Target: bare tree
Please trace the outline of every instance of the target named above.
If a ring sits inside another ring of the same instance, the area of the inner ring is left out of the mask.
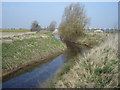
[[[39,25],[37,21],[35,21],[32,23],[31,30],[31,31],[35,31],[39,32],[41,30],[41,26]]]
[[[56,27],[56,22],[54,21],[52,21],[48,27],[47,29],[50,31],[54,31]]]
[[[64,13],[62,17],[62,21],[59,27],[59,32],[60,36],[64,42],[69,41],[77,41],[83,34],[84,36],[84,32],[83,31],[85,27],[89,24],[89,20],[86,15],[84,5],[82,5],[78,3],[73,3],[71,4],[64,9]]]

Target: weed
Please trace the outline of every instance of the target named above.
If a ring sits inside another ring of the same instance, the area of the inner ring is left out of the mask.
[[[71,59],[76,62],[72,67],[69,67],[65,69],[67,72],[61,70],[62,72],[66,72],[64,73],[62,73],[56,81],[55,85],[54,86],[58,88],[62,87],[62,88],[66,87],[70,87],[74,88],[74,87],[91,88],[104,88],[115,87],[119,87],[118,80],[117,81],[118,77],[118,61],[117,61],[120,55],[118,54],[117,53],[117,42],[118,40],[117,35],[113,36],[111,36],[105,41],[103,42],[101,38],[99,34],[97,38],[97,33],[96,35],[97,39],[96,40],[98,40],[94,42],[98,42],[100,45],[97,47],[95,47],[88,52],[88,53],[81,57],[77,56],[75,56],[80,58],[75,58],[78,60]],[[82,40],[85,42],[88,40],[87,42],[89,42],[90,39],[86,39],[87,40]],[[104,43],[100,44],[100,42],[102,42]],[[100,41],[99,43],[99,39],[101,39]],[[95,40],[94,38],[92,39]]]

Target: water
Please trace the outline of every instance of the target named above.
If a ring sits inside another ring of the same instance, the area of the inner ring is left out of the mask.
[[[43,65],[38,66],[38,67],[31,71],[27,72],[23,74],[13,78],[9,80],[4,82],[3,84],[2,82],[2,88],[35,88],[40,87],[41,84],[45,82],[45,81],[49,79],[53,76],[54,76],[55,72],[62,67],[65,62],[66,62],[65,59],[64,55],[61,55],[51,61],[48,62],[43,64]]]
[[[55,34],[54,37],[59,40],[61,40],[59,35]]]

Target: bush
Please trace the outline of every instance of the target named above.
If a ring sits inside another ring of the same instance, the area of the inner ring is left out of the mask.
[[[47,29],[50,31],[54,31],[56,26],[56,22],[54,21],[52,21]]]
[[[35,31],[39,32],[41,30],[41,26],[39,25],[37,21],[35,21],[32,23],[31,30],[31,31]]]
[[[79,4],[80,3],[74,3],[70,5],[65,8],[64,13],[62,19],[62,21],[59,27],[59,32],[61,37],[64,42],[67,41],[75,41],[79,39],[84,33],[83,32],[84,28],[88,25],[89,21],[85,13],[85,11],[84,6]]]

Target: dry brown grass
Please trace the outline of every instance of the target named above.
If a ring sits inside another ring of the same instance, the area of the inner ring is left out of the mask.
[[[84,54],[84,57],[78,56],[79,60],[77,60],[74,66],[65,74],[60,77],[55,83],[55,88],[66,88],[70,87],[75,88],[82,88],[80,87],[87,88],[106,88],[117,87],[118,85],[118,60],[117,55],[118,55],[117,51],[118,43],[118,38],[117,34],[112,36],[111,36],[104,42],[100,45],[92,49],[86,54]]]

